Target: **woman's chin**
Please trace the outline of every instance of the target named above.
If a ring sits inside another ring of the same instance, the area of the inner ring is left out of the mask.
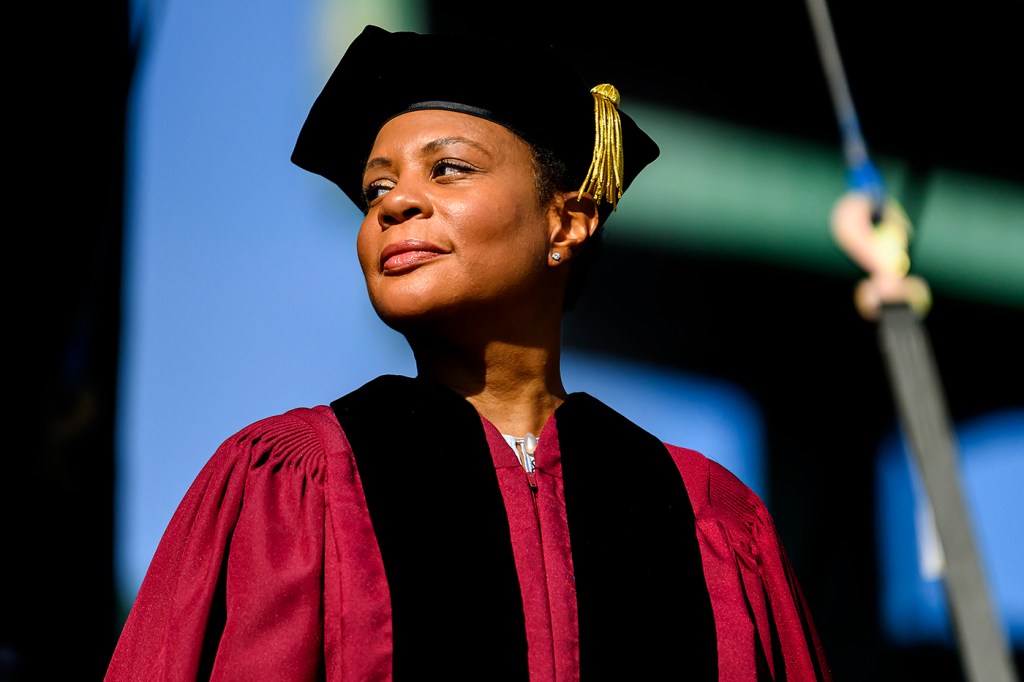
[[[404,334],[413,331],[426,329],[436,325],[452,316],[452,311],[443,307],[415,305],[387,306],[377,304],[374,308],[378,316],[383,323],[394,330]]]
[[[429,305],[412,305],[408,304],[396,306],[375,305],[374,308],[381,321],[390,328],[406,336],[437,337],[467,338],[476,336],[479,331],[495,327],[496,320],[502,316],[493,314],[499,307],[497,302],[489,303],[471,300],[435,302]]]

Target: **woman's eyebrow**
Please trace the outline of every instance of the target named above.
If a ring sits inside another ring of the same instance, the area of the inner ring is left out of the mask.
[[[489,149],[475,141],[469,138],[454,136],[452,137],[438,138],[427,143],[420,149],[420,154],[424,156],[429,155],[447,147],[458,144],[464,144],[472,147],[482,153],[490,155],[491,153]],[[391,159],[386,156],[380,156],[368,160],[364,167],[364,173],[376,168],[383,167],[390,167],[392,163]]]
[[[455,136],[449,137],[439,138],[425,144],[421,150],[422,154],[429,154],[445,147],[457,144],[466,144],[486,154],[490,154],[490,151],[485,147],[472,139]]]
[[[388,167],[392,165],[391,159],[385,156],[373,158],[367,161],[364,167],[364,173],[375,168],[382,167]]]

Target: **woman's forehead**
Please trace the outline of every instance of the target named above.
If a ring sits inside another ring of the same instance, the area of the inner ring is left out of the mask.
[[[528,145],[518,135],[501,125],[491,121],[465,113],[443,110],[418,110],[400,114],[387,121],[378,132],[374,142],[372,156],[383,147],[410,147],[418,151],[427,152],[455,146],[466,146],[491,155],[503,152],[523,153],[528,151]]]
[[[460,112],[438,109],[424,109],[402,113],[388,120],[378,131],[377,139],[388,136],[454,137],[479,138],[483,140],[493,139],[506,141],[512,138],[522,141],[520,137],[500,124],[483,118]]]

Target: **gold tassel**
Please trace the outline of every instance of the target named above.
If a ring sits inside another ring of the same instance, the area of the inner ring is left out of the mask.
[[[623,153],[621,123],[618,109],[621,99],[618,90],[610,84],[600,84],[591,89],[595,104],[595,140],[592,161],[586,177],[581,185],[579,193],[589,192],[598,204],[604,201],[610,202],[614,211],[623,191]]]

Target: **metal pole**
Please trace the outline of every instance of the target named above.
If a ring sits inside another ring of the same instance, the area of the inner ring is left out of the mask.
[[[882,308],[878,323],[879,339],[896,402],[902,427],[908,439],[930,500],[946,562],[944,587],[967,678],[977,682],[1015,682],[1016,678],[1005,632],[999,626],[975,543],[970,517],[959,484],[960,476],[954,434],[946,413],[945,400],[928,337],[916,314],[905,304],[886,304]]]

